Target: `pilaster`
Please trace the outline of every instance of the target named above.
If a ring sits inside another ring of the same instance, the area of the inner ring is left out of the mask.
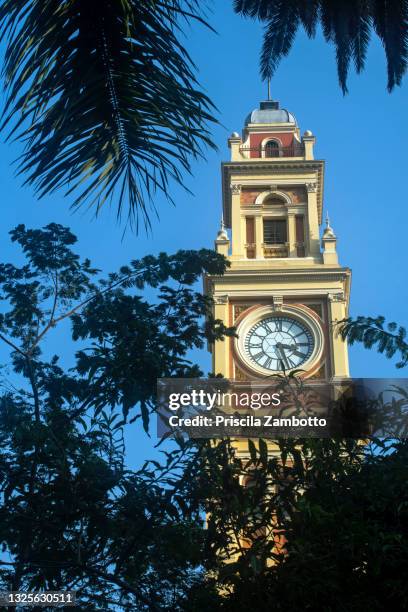
[[[333,378],[345,378],[349,377],[349,368],[347,344],[342,338],[339,333],[337,323],[346,317],[346,301],[343,292],[328,294],[329,318],[330,332],[332,371]]]
[[[289,254],[290,257],[297,257],[296,242],[296,237],[295,214],[292,212],[288,212],[288,232]]]
[[[231,215],[231,224],[232,248],[231,259],[243,259],[243,250],[242,227],[240,198],[241,200],[241,185],[237,184],[231,184],[231,202],[232,206]]]
[[[228,379],[229,375],[229,339],[224,337],[224,340],[216,340],[212,351],[213,361],[213,370],[215,374],[221,374]],[[223,321],[225,325],[229,326],[229,303],[228,294],[223,295],[217,295],[213,297],[214,301],[214,317]]]
[[[263,239],[263,222],[262,217],[259,213],[255,218],[255,233],[256,255],[256,259],[263,259],[263,251],[262,247]]]
[[[309,250],[309,254],[312,256],[320,256],[319,224],[317,201],[317,186],[315,182],[306,184],[308,207],[308,228]]]

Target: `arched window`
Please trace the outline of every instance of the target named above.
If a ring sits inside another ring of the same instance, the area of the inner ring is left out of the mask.
[[[282,197],[275,194],[271,194],[264,199],[263,204],[263,205],[272,206],[284,206],[286,202],[285,201]]]
[[[279,157],[280,152],[279,149],[279,144],[277,141],[273,140],[269,140],[265,145],[265,157]]]

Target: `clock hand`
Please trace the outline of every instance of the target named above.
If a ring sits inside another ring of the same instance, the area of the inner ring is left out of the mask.
[[[305,354],[298,350],[296,350],[300,345],[295,344],[291,345],[283,344],[279,344],[279,348],[286,349],[288,349],[292,351],[292,354],[300,356],[304,356]]]
[[[283,345],[277,342],[276,347],[277,350],[281,356],[281,361],[283,362],[284,366],[286,369],[290,369],[290,366],[288,360],[284,351]]]

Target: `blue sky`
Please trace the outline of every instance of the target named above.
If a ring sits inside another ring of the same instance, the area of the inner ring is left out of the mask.
[[[408,216],[406,179],[407,153],[407,84],[390,94],[386,91],[386,70],[383,50],[375,39],[370,46],[365,73],[357,77],[351,72],[349,80],[349,94],[344,98],[337,82],[334,49],[323,42],[322,36],[310,42],[303,33],[299,33],[289,57],[283,60],[271,84],[271,96],[296,115],[302,132],[308,128],[317,136],[316,157],[326,160],[324,202],[339,240],[338,245],[341,263],[353,268],[351,314],[383,315],[408,327],[406,265]],[[15,176],[12,162],[19,153],[19,146],[1,143],[0,179],[2,198],[2,261],[12,260],[16,252],[6,233],[19,222],[31,227],[40,227],[52,221],[70,226],[79,239],[78,251],[105,271],[112,271],[130,259],[164,250],[170,252],[183,248],[211,247],[219,225],[221,206],[220,162],[229,158],[227,138],[232,131],[241,131],[246,115],[266,97],[266,87],[259,79],[258,59],[262,36],[262,26],[233,14],[232,1],[217,2],[208,18],[218,33],[214,34],[200,27],[186,31],[186,45],[199,69],[199,80],[218,108],[220,125],[214,128],[213,137],[219,148],[218,152],[208,151],[207,160],[194,163],[192,176],[185,181],[193,196],[173,185],[172,194],[177,207],[170,206],[162,195],[155,198],[161,219],[154,222],[152,236],[126,234],[122,241],[123,228],[117,225],[114,209],[105,209],[96,221],[88,211],[72,214],[62,192],[37,202],[30,187],[22,187],[22,178]],[[394,368],[393,363],[371,351],[353,347],[350,351],[351,372],[354,377],[386,377],[407,374]],[[138,438],[138,451],[131,451],[132,460],[148,456],[151,444],[140,431],[133,431]],[[49,349],[60,354],[65,353],[57,330],[49,342]],[[209,355],[205,352],[195,357],[207,371],[211,368]]]

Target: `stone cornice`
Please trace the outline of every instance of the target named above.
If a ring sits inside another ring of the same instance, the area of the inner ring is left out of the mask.
[[[226,285],[237,285],[257,283],[266,281],[282,283],[282,288],[277,292],[285,294],[292,291],[294,283],[299,282],[306,281],[330,283],[340,282],[344,284],[344,292],[346,304],[348,302],[350,293],[351,279],[351,272],[350,268],[342,267],[335,270],[331,269],[327,270],[320,268],[319,269],[307,268],[303,270],[272,269],[233,270],[229,269],[223,276],[206,275],[204,278],[204,289],[207,294],[213,294],[215,285],[217,285],[217,291],[226,292]],[[336,294],[338,290],[327,286],[319,289],[325,293]],[[257,288],[257,295],[269,293],[269,290],[262,289]],[[244,290],[246,295],[253,295],[253,289]],[[300,288],[300,293],[308,294],[308,290],[304,288]],[[320,290],[316,287],[310,289],[310,294]],[[293,285],[287,289],[287,284]],[[273,289],[274,293],[278,290]]]
[[[276,270],[276,271],[257,269],[258,270],[229,270],[222,276],[208,276],[208,280],[214,280],[219,284],[223,284],[233,282],[237,282],[241,283],[247,281],[253,280],[256,282],[267,280],[272,280],[282,282],[288,282],[292,283],[307,278],[308,281],[312,280],[319,281],[337,281],[342,280],[350,276],[351,272],[349,268],[342,268],[336,271],[332,270],[325,271],[323,270],[309,270],[311,269],[290,271],[291,270]]]

